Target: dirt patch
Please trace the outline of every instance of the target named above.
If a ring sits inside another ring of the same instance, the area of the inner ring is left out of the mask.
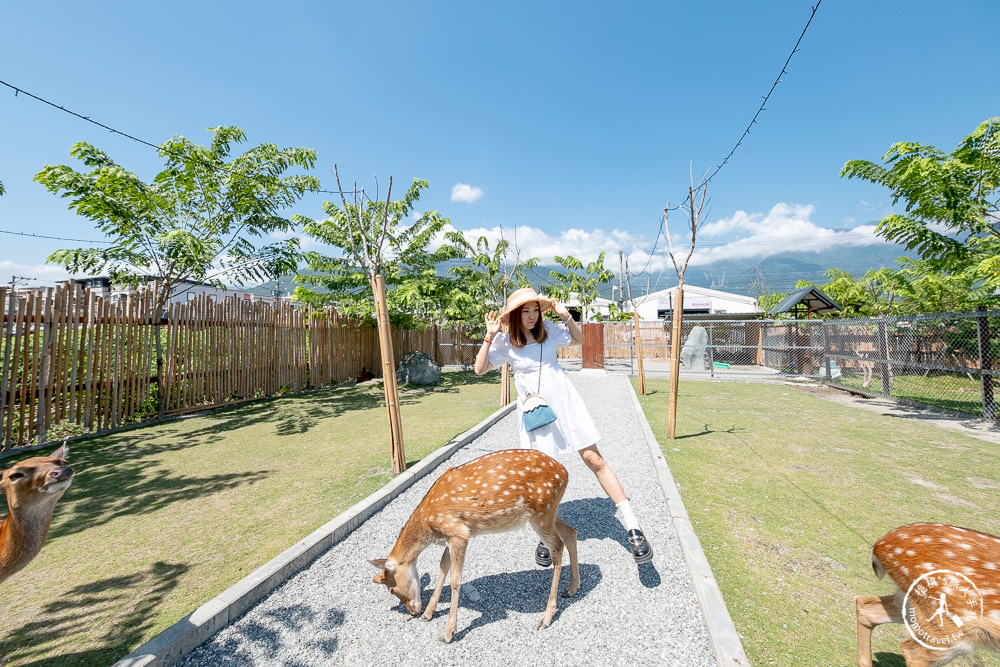
[[[947,430],[959,432],[983,440],[1000,444],[1000,424],[960,415],[929,407],[919,407],[884,398],[866,398],[819,383],[801,382],[787,382],[788,385],[800,391],[838,404],[879,413],[888,416],[910,419],[919,419]]]

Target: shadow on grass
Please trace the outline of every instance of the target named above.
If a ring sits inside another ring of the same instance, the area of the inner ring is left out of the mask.
[[[157,620],[161,603],[166,599],[189,568],[186,564],[161,562],[154,563],[148,570],[104,579],[75,587],[43,607],[39,615],[20,628],[12,628],[0,642],[0,655],[4,661],[16,659],[21,665],[45,665],[49,667],[67,665],[88,665],[101,666],[111,664],[141,643],[153,622]],[[72,647],[64,647],[59,655],[45,655],[45,650],[55,645],[66,635],[81,636],[94,632],[93,618],[101,618],[110,625],[100,628],[95,648],[74,651]],[[125,607],[121,613],[107,613],[108,608]]]
[[[882,652],[878,652],[873,655],[873,667],[905,667],[905,661],[901,655],[892,653]]]
[[[211,495],[220,491],[251,483],[267,476],[271,471],[263,470],[250,473],[236,472],[220,472],[202,475],[181,475],[165,471],[156,459],[164,452],[201,444],[192,440],[175,441],[161,430],[154,441],[144,440],[141,435],[133,433],[91,443],[78,460],[71,451],[71,462],[78,473],[73,485],[56,508],[57,523],[53,525],[52,537],[75,534],[112,521],[116,518],[156,512],[177,502]],[[206,473],[213,469],[206,465]]]
[[[733,426],[727,429],[719,428],[714,429],[710,427],[710,424],[704,424],[703,430],[699,432],[675,436],[675,440],[679,440],[696,437],[707,435],[714,433],[725,433],[732,434],[745,431],[748,429],[735,426]]]
[[[270,422],[275,424],[275,434],[279,436],[301,435],[318,425],[323,420],[357,411],[385,409],[384,389],[381,383],[371,382],[292,396],[269,398],[237,406],[215,410],[208,416],[213,423],[188,434],[193,438],[216,435],[237,428]],[[400,405],[418,404],[431,394],[458,394],[463,386],[486,384],[496,384],[496,378],[488,375],[478,376],[469,371],[443,372],[440,383],[425,386],[399,385]]]

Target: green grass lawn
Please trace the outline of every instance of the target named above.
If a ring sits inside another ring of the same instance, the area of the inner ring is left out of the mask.
[[[32,564],[0,585],[0,609],[4,609],[0,640],[0,665],[109,665],[385,484],[391,478],[388,428],[381,384],[373,383],[245,404],[186,419],[83,440],[71,446],[71,463],[78,475],[60,502],[47,544]],[[499,405],[498,375],[477,376],[470,372],[449,372],[432,388],[401,387],[401,413],[407,459],[411,465],[494,412]]]
[[[918,521],[946,522],[1000,535],[1000,445],[944,430],[917,419],[898,418],[830,402],[787,385],[682,381],[679,392],[676,440],[667,439],[668,381],[650,380],[640,401],[668,463],[752,665],[856,665],[854,596],[889,594],[893,588],[888,579],[877,582],[869,564],[872,543],[894,527]],[[898,642],[908,636],[903,625],[883,625],[874,634],[875,665],[903,667]],[[980,656],[951,664],[1000,665],[1000,660]]]
[[[963,375],[939,375],[897,374],[893,376],[892,396],[909,401],[962,413],[978,417],[982,416],[982,388],[978,378],[972,379]],[[842,385],[862,389],[863,378],[859,375],[845,375],[836,381]],[[881,382],[877,374],[875,380],[866,390],[877,394],[881,388]]]

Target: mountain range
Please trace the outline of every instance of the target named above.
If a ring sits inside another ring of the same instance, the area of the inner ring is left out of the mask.
[[[710,264],[690,266],[685,275],[686,284],[755,297],[763,293],[792,292],[796,281],[804,280],[821,285],[828,281],[824,273],[831,268],[841,269],[858,278],[869,270],[896,266],[896,259],[901,256],[917,257],[898,245],[882,243],[867,246],[839,247],[817,252],[786,252],[770,256],[718,261]],[[632,277],[631,284],[633,294],[641,294],[671,287],[677,283],[676,273],[671,269]],[[269,281],[252,288],[242,288],[246,292],[264,295],[273,295],[277,289],[283,297],[289,295],[299,283],[294,282],[294,276],[284,276],[277,281]],[[529,278],[536,289],[543,290],[554,282],[548,273],[552,270],[565,271],[557,265],[540,265],[529,271]],[[618,285],[618,279],[601,286],[600,295],[611,298]],[[439,273],[445,275],[456,262],[450,262],[439,266]]]

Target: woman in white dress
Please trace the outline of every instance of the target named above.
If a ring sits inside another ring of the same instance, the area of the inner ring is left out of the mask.
[[[502,313],[491,311],[485,318],[487,334],[475,360],[475,373],[481,375],[506,363],[511,365],[519,399],[520,447],[539,450],[554,457],[577,451],[617,508],[636,562],[642,564],[652,560],[652,549],[645,538],[620,482],[597,448],[600,435],[581,397],[558,362],[556,351],[558,347],[583,342],[582,332],[565,306],[555,300],[539,296],[533,288],[522,288],[511,294]],[[540,393],[558,418],[551,424],[528,431],[525,427],[522,406],[525,395]],[[551,554],[543,542],[536,548],[536,562],[543,566],[551,565]],[[562,321],[561,325],[543,319],[542,314],[551,309]],[[508,325],[508,333],[501,333],[502,325]]]

